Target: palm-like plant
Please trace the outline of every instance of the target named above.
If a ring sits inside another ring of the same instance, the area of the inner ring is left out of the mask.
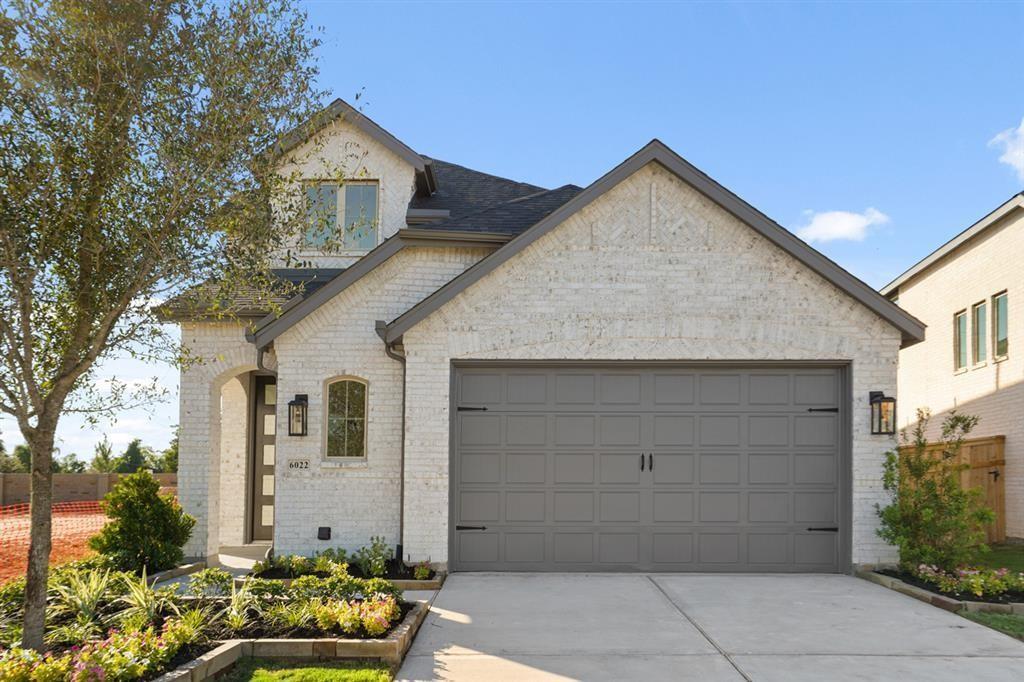
[[[56,610],[68,614],[81,623],[99,623],[101,614],[100,610],[111,582],[109,570],[86,570],[82,571],[70,571],[62,575],[60,581],[53,586]]]
[[[232,632],[237,632],[242,630],[251,622],[253,611],[258,610],[259,603],[255,596],[251,593],[247,584],[238,587],[233,583],[230,597],[221,615],[223,621],[227,629]]]
[[[124,595],[117,601],[125,606],[115,617],[120,622],[143,627],[154,622],[158,617],[168,612],[178,613],[179,609],[172,590],[166,589],[153,589],[149,584],[145,568],[141,577],[137,578],[128,574],[123,575],[123,585],[126,591]]]

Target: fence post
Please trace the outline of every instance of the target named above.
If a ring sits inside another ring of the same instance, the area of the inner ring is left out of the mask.
[[[0,473],[0,507],[4,506],[4,496],[5,478],[5,474]]]

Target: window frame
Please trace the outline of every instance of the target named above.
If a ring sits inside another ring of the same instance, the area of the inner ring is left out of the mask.
[[[976,303],[971,306],[971,317],[970,321],[971,327],[970,333],[971,339],[971,345],[970,358],[972,366],[984,366],[987,362],[988,355],[987,340],[988,329],[987,308],[987,301],[983,300]],[[984,314],[985,318],[979,325],[978,313],[981,312]]]
[[[963,309],[953,314],[953,340],[954,372],[959,373],[967,370],[970,357],[969,346],[969,330],[967,318],[967,309]],[[964,321],[964,338],[960,340],[960,321],[961,317]],[[961,350],[963,350],[963,362],[961,365]]]
[[[1008,319],[1009,315],[1008,294],[1008,290],[1003,290],[991,296],[992,312],[991,318],[992,348],[992,356],[993,362],[999,362],[1008,359],[1009,339],[1009,328]],[[1000,354],[998,351],[998,326],[999,318],[997,301],[1001,298],[1005,299],[1006,335],[1006,352]]]
[[[344,236],[342,235],[339,247],[326,252],[334,254],[364,254],[380,245],[382,240],[381,221],[381,184],[379,179],[373,178],[362,178],[339,181],[335,179],[325,178],[310,178],[302,180],[302,191],[303,205],[304,225],[300,239],[301,251],[305,253],[313,252],[318,253],[325,252],[322,245],[311,244],[306,238],[310,227],[306,222],[308,218],[307,192],[309,187],[328,184],[336,186],[335,232],[340,225],[344,229],[346,199],[345,185],[372,185],[376,187],[375,196],[376,215],[374,221],[375,234],[372,246],[365,248],[350,248],[344,246]]]
[[[323,383],[321,401],[323,414],[321,420],[322,427],[321,450],[321,461],[328,463],[349,463],[366,462],[368,455],[369,409],[370,385],[366,379],[352,375],[338,375],[326,379]],[[362,456],[334,455],[328,454],[328,441],[330,429],[329,391],[331,386],[343,382],[352,382],[360,384],[364,387],[363,424]]]

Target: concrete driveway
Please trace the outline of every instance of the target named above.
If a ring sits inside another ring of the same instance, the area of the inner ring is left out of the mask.
[[[840,575],[785,576],[498,574],[453,574],[438,594],[397,678],[403,680],[777,680],[790,682],[800,680],[1020,680],[1024,667],[1024,643],[939,609],[859,579]]]

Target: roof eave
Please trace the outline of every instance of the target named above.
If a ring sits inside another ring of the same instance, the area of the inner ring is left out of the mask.
[[[881,295],[890,296],[898,292],[899,288],[918,275],[923,273],[948,255],[952,254],[962,246],[979,236],[1001,220],[1017,210],[1024,210],[1024,191],[1015,195],[969,227],[958,234],[904,272],[892,281],[880,289]]]

